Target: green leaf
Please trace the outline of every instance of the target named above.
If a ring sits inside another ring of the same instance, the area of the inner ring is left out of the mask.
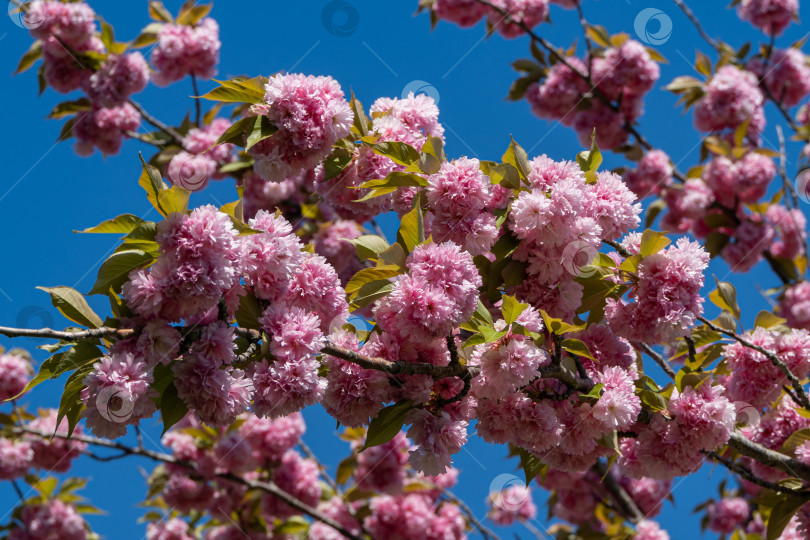
[[[141,48],[156,43],[158,38],[158,34],[160,30],[165,24],[161,22],[152,22],[143,28],[131,45],[132,48]]]
[[[81,392],[85,387],[83,380],[93,369],[93,364],[86,364],[72,373],[66,382],[59,406],[57,417],[57,426],[63,418],[68,418],[68,434],[71,435],[80,418],[80,416],[85,407],[83,402],[80,397]]]
[[[55,379],[64,373],[78,369],[85,365],[95,363],[95,361],[103,356],[103,353],[94,345],[86,341],[80,341],[74,346],[61,353],[54,355],[50,360],[52,374],[50,378]]]
[[[513,165],[507,163],[499,164],[489,161],[481,161],[479,167],[483,173],[489,176],[492,184],[497,184],[510,189],[518,189],[522,186],[519,172]]]
[[[114,289],[117,293],[121,293],[121,287],[128,277],[129,272],[137,268],[147,265],[153,261],[153,255],[140,250],[127,250],[112,254],[101,266],[95,283],[89,294],[106,294],[110,288]]]
[[[547,313],[543,309],[539,310],[544,322],[546,329],[550,332],[557,335],[562,335],[566,333],[577,332],[585,329],[586,328],[582,325],[575,326],[565,322],[557,318],[553,318]]]
[[[563,350],[575,355],[580,356],[596,361],[596,359],[590,352],[586,344],[580,340],[571,338],[562,341],[561,345]]]
[[[359,271],[350,279],[345,288],[345,294],[352,295],[360,290],[362,286],[373,281],[384,280],[397,276],[401,271],[400,267],[392,265],[383,265],[381,266],[364,268]]]
[[[810,428],[802,428],[793,432],[784,442],[781,447],[780,452],[789,455],[795,455],[795,450],[805,442],[810,440]]]
[[[491,326],[494,324],[491,313],[490,312],[479,298],[477,306],[473,315],[471,319],[476,319],[485,323]]]
[[[111,219],[103,222],[96,226],[79,231],[73,232],[88,233],[119,233],[126,234],[130,233],[145,221],[137,216],[130,214],[123,214]]]
[[[661,395],[654,391],[645,389],[637,392],[638,397],[646,409],[656,412],[666,410],[667,406],[667,400]]]
[[[42,57],[43,48],[41,40],[35,40],[30,47],[22,57],[14,73],[14,75],[21,73],[29,69],[38,60]]]
[[[46,380],[51,379],[54,371],[59,362],[59,358],[55,358],[55,356],[43,361],[37,374],[33,379],[29,381],[21,392],[5,401],[16,399],[26,393]]]
[[[425,241],[423,217],[420,200],[420,195],[418,192],[413,201],[413,209],[402,217],[400,227],[397,234],[397,240],[405,249],[409,254],[418,245]]]
[[[385,179],[376,179],[370,180],[360,185],[357,189],[368,188],[405,187],[423,187],[428,185],[428,181],[421,175],[398,171],[393,171],[387,175]]]
[[[361,102],[357,99],[352,90],[350,105],[354,114],[354,126],[359,134],[364,137],[369,135],[369,121],[365,114],[364,108]]]
[[[387,157],[399,165],[408,166],[416,162],[420,159],[420,154],[416,149],[409,145],[401,142],[393,141],[387,141],[374,144],[364,143],[372,148],[374,152]]]
[[[216,144],[230,143],[242,147],[245,145],[245,133],[248,129],[252,130],[256,117],[248,117],[239,120],[233,124],[217,139]]]
[[[179,186],[173,186],[172,188],[160,191],[158,194],[158,201],[160,206],[167,215],[175,212],[180,213],[185,213],[187,210],[191,192]]]
[[[220,83],[221,86],[215,88],[198,98],[214,101],[237,103],[244,103],[255,104],[264,102],[264,95],[251,90],[243,85],[237,84],[230,81],[220,81],[213,79],[216,82]]]
[[[364,284],[357,292],[352,301],[352,306],[356,308],[362,308],[387,295],[393,290],[393,283],[387,280],[380,280]]]
[[[394,243],[385,250],[379,253],[378,260],[386,263],[390,265],[395,265],[404,269],[406,265],[407,255],[401,245],[397,243]]]
[[[591,144],[590,149],[579,153],[576,158],[578,164],[583,172],[596,172],[601,164],[603,159],[601,153],[596,144],[596,129],[594,129],[591,139]]]
[[[335,475],[335,480],[338,485],[343,485],[350,479],[358,465],[358,461],[356,455],[352,455],[339,462]]]
[[[329,180],[339,175],[351,162],[353,157],[353,153],[347,149],[343,148],[335,148],[330,155],[324,162],[324,180]]]
[[[81,98],[76,100],[64,102],[56,105],[48,116],[49,119],[59,119],[76,114],[80,112],[90,110],[92,106],[90,102],[87,98]]]
[[[639,253],[642,258],[655,254],[668,246],[671,242],[663,232],[654,231],[648,229],[643,232],[640,244],[640,249]]]
[[[426,174],[434,174],[438,172],[441,166],[446,160],[442,142],[440,138],[434,137],[430,137],[423,145],[421,151],[419,163],[420,170]]]
[[[272,136],[279,129],[271,123],[269,118],[265,115],[255,116],[252,127],[248,130],[247,135],[245,150],[248,150],[256,144]]]
[[[260,329],[261,325],[258,321],[262,314],[262,310],[256,298],[251,294],[245,294],[240,297],[238,307],[235,316],[238,324],[243,328]]]
[[[361,451],[371,447],[380,445],[392,439],[401,430],[404,425],[406,417],[413,407],[413,402],[410,400],[403,400],[391,405],[383,408],[374,419],[372,419],[369,425],[365,443]]]
[[[149,164],[144,160],[142,155],[139,152],[139,157],[143,165],[143,171],[139,179],[139,185],[146,191],[148,199],[154,208],[160,212],[164,217],[168,214],[160,207],[159,196],[160,192],[167,189],[166,185],[163,181],[160,172],[153,166]]]
[[[512,165],[516,169],[523,180],[527,180],[528,176],[531,172],[532,169],[526,151],[518,144],[517,144],[512,137],[509,147],[502,157],[502,162]]]
[[[171,23],[173,22],[173,18],[168,10],[164,6],[162,1],[155,0],[149,2],[149,14],[154,20]]]
[[[361,261],[369,259],[376,259],[379,254],[389,248],[388,244],[382,237],[375,235],[362,235],[354,239],[350,239],[349,242],[354,245],[357,255]]]
[[[521,465],[524,472],[527,487],[533,479],[539,474],[544,478],[549,468],[549,466],[541,461],[537,456],[522,448],[517,448],[517,452],[519,456]]]
[[[720,282],[715,275],[715,280],[717,284],[717,289],[711,292],[709,295],[710,300],[717,306],[732,313],[736,319],[739,319],[741,315],[741,311],[736,298],[736,290],[732,284],[728,282]]]
[[[306,537],[309,530],[309,524],[302,516],[292,516],[277,526],[273,530],[273,536],[286,537]]]
[[[90,307],[83,296],[77,290],[64,286],[58,286],[56,287],[36,287],[39,289],[49,293],[53,305],[68,319],[83,326],[90,328],[97,328],[103,325],[102,320]]]
[[[792,518],[804,504],[808,502],[808,497],[798,497],[783,493],[780,497],[781,501],[773,507],[768,518],[767,527],[766,540],[777,540],[781,535],[785,528]]]
[[[39,493],[46,500],[50,498],[54,493],[58,484],[58,478],[51,476],[41,479],[31,484],[31,487]]]
[[[175,22],[180,25],[193,26],[203,19],[210,11],[212,7],[212,4],[198,5],[192,5],[187,8],[181,9]]]
[[[164,434],[188,413],[188,408],[184,401],[179,398],[177,389],[173,381],[165,388],[161,396],[160,405],[161,416],[163,421],[163,434]]]
[[[503,298],[501,309],[502,314],[506,323],[510,325],[515,322],[522,312],[529,307],[529,305],[518,301],[514,296],[504,295]]]
[[[764,310],[759,312],[756,318],[754,323],[754,327],[761,327],[766,329],[770,329],[774,327],[785,323],[786,319],[779,317],[772,313]]]

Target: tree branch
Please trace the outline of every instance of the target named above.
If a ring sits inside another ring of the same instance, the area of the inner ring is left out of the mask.
[[[271,481],[261,481],[246,479],[232,473],[215,473],[214,476],[240,484],[269,494],[278,498],[289,505],[314,519],[331,527],[352,540],[365,540],[360,536],[356,535],[319,511],[289,494]],[[200,473],[193,463],[178,459],[171,455],[142,448],[133,448],[117,442],[84,435],[74,435],[70,436],[58,433],[54,434],[28,428],[17,428],[12,431],[22,434],[26,433],[48,439],[54,437],[79,441],[91,445],[119,450],[127,455],[133,455],[145,457],[157,461],[177,465],[198,473]]]
[[[179,145],[182,146],[184,137],[175,130],[166,124],[162,122],[150,114],[137,102],[130,99],[129,102],[141,115],[144,120],[169,136]]]
[[[656,352],[648,345],[643,343],[636,342],[632,345],[642,350],[655,361],[670,378],[674,379],[676,375],[676,371],[672,368],[664,357]]]
[[[810,492],[803,490],[795,490],[776,483],[770,482],[759,477],[753,474],[751,470],[722,456],[716,452],[704,452],[704,453],[712,459],[721,464],[730,470],[752,483],[771,490],[778,492],[796,495],[808,495]]]
[[[800,403],[805,409],[810,410],[810,401],[807,394],[798,378],[793,374],[785,363],[777,356],[772,352],[760,346],[753,343],[731,331],[729,331],[714,324],[703,317],[696,317],[712,330],[726,336],[730,337],[746,347],[756,351],[762,354],[768,358],[774,366],[778,368],[783,375],[790,381],[793,388]]]
[[[606,464],[600,460],[593,467],[596,472],[600,475],[603,485],[617,504],[621,512],[628,521],[635,524],[644,519],[644,515],[630,495],[626,491],[609,472]]]
[[[799,461],[784,454],[769,449],[759,444],[752,441],[738,433],[732,433],[731,437],[728,442],[729,446],[744,456],[750,457],[762,464],[783,471],[790,475],[806,480],[810,480],[810,467]]]

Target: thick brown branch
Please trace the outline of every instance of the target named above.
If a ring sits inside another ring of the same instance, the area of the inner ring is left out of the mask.
[[[644,519],[644,515],[630,495],[627,492],[609,472],[606,464],[600,460],[594,466],[594,470],[599,474],[602,480],[602,484],[607,490],[618,506],[624,518],[635,524]]]
[[[653,350],[649,345],[638,342],[633,343],[633,346],[642,350],[655,361],[670,378],[674,379],[676,375],[676,371],[672,368],[664,357]]]
[[[779,484],[767,481],[757,476],[749,469],[722,456],[716,452],[704,452],[709,457],[750,482],[765,488],[778,492],[796,495],[810,495],[810,492],[792,489]]]
[[[119,329],[107,327],[76,331],[58,331],[47,328],[37,329],[27,329],[4,327],[0,327],[0,334],[9,337],[26,337],[52,339],[57,339],[69,341],[105,337],[111,337],[126,338],[134,335],[134,330],[130,329]]]
[[[795,477],[810,481],[810,466],[786,455],[769,449],[748,439],[739,433],[733,433],[728,443],[730,447],[737,451],[740,454],[755,459],[758,463],[775,468]]]

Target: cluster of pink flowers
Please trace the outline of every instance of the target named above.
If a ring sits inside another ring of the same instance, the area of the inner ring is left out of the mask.
[[[76,153],[82,156],[88,156],[92,154],[95,147],[105,155],[116,155],[120,150],[127,132],[136,132],[140,124],[141,115],[130,103],[124,103],[112,108],[102,108],[94,105],[90,110],[82,111],[77,115],[73,129],[73,134],[77,141],[74,146]]]
[[[492,186],[490,180],[480,169],[478,159],[461,158],[453,162],[443,163],[439,172],[428,177],[427,200],[433,215],[430,225],[431,234],[436,242],[452,241],[473,255],[478,255],[488,252],[497,240],[499,233],[495,216],[490,210],[500,202],[507,203],[509,198],[500,195],[501,187]]]
[[[707,382],[695,388],[686,386],[682,393],[674,392],[668,408],[672,420],[667,420],[660,414],[655,415],[650,423],[637,425],[638,438],[621,440],[622,454],[619,461],[625,473],[639,478],[644,476],[665,480],[681,475],[689,474],[697,470],[703,462],[703,451],[712,451],[724,445],[733,431],[736,414],[734,405],[723,394],[723,386],[713,386]]]
[[[773,98],[787,107],[792,107],[796,105],[810,93],[810,68],[807,64],[807,57],[800,49],[791,48],[787,49],[775,49],[771,54],[767,63],[763,59],[756,57],[749,61],[746,67],[761,79]]]
[[[363,223],[380,214],[393,208],[401,215],[411,210],[416,188],[400,188],[395,196],[383,195],[360,202],[368,193],[369,189],[354,189],[367,181],[384,178],[391,172],[405,170],[404,166],[397,164],[389,157],[375,153],[371,147],[365,145],[354,150],[352,160],[335,178],[315,184],[317,191],[326,202],[341,217]],[[380,142],[397,142],[407,144],[419,151],[430,136],[443,139],[444,129],[438,120],[439,110],[431,96],[411,93],[403,99],[381,98],[375,101],[370,108],[372,119],[371,132]]]
[[[703,300],[700,291],[704,281],[703,271],[708,267],[709,257],[700,244],[681,237],[676,244],[663,251],[644,257],[638,265],[629,294],[634,303],[608,298],[605,310],[605,316],[608,324],[617,334],[630,340],[651,343],[669,343],[689,332],[696,318],[702,314]]]
[[[89,536],[89,528],[75,507],[60,500],[56,499],[40,504],[25,505],[20,514],[21,524],[12,528],[8,536],[9,540],[49,540],[53,539],[66,540],[86,540]]]
[[[23,22],[30,30],[31,35],[43,41],[44,77],[49,86],[62,93],[66,93],[79,88],[82,83],[92,72],[74,53],[103,52],[103,44],[94,34],[96,26],[95,12],[84,2],[70,3],[37,0],[26,5],[27,11],[23,16]]]
[[[29,435],[19,439],[12,439],[0,437],[0,479],[13,479],[24,476],[32,467],[52,472],[67,472],[73,461],[87,447],[84,443],[59,437],[59,435],[66,435],[68,428],[66,419],[62,419],[57,430],[57,411],[53,409],[39,410],[39,415],[28,424],[29,429],[43,433],[45,436]],[[77,427],[74,433],[80,436],[83,432],[81,427]],[[54,438],[47,438],[54,434],[58,435]]]
[[[623,178],[628,188],[636,194],[639,199],[660,193],[662,189],[671,185],[673,181],[673,167],[666,153],[660,150],[651,150],[644,155],[635,168],[626,171]]]
[[[221,44],[219,40],[219,27],[215,20],[207,17],[194,26],[171,24],[164,24],[158,32],[158,43],[152,52],[151,59],[156,71],[153,77],[155,84],[163,87],[188,75],[193,75],[205,79],[212,77],[216,72]]]
[[[531,190],[521,192],[511,205],[508,224],[521,243],[513,255],[516,260],[528,263],[524,282],[514,288],[514,293],[521,299],[558,317],[570,320],[579,306],[582,286],[574,280],[592,260],[601,246],[601,241],[616,239],[638,225],[641,206],[635,202],[635,195],[629,191],[619,176],[609,172],[598,173],[596,184],[586,183],[584,174],[578,165],[572,162],[556,162],[543,155],[531,161],[532,170],[528,178]]]
[[[455,23],[462,27],[475,26],[483,17],[488,17],[488,24],[499,32],[504,38],[511,39],[521,36],[525,33],[519,22],[532,29],[547,20],[549,11],[549,0],[496,0],[492,2],[495,7],[487,6],[474,0],[436,0],[433,5],[434,12],[438,18]]]
[[[168,176],[172,183],[191,191],[198,191],[207,186],[209,179],[219,180],[225,178],[224,174],[217,172],[220,166],[233,160],[233,144],[227,143],[216,145],[217,139],[230,127],[230,123],[224,118],[216,118],[209,124],[200,128],[192,128],[183,140],[183,150],[176,154],[169,163],[167,169]]]
[[[748,121],[748,134],[753,140],[757,140],[765,125],[764,104],[764,97],[759,87],[756,75],[731,65],[727,65],[720,68],[704,88],[705,93],[695,105],[695,126],[701,131],[722,131],[726,129],[733,130]]]
[[[130,96],[145,89],[150,77],[150,69],[140,51],[127,54],[119,55],[109,55],[99,69],[82,81],[82,88],[93,103],[106,108],[111,108],[119,106],[126,102]]]
[[[738,5],[737,10],[740,17],[757,27],[767,34],[773,36],[777,36],[781,34],[791,21],[798,17],[799,7],[799,0],[742,0]]]
[[[470,317],[475,309],[478,299],[478,289],[482,281],[469,253],[462,250],[451,241],[440,244],[419,245],[409,257],[406,264],[410,272],[398,279],[391,294],[378,302],[375,308],[376,320],[380,327],[404,340],[420,337],[427,339],[450,335],[453,329]]]
[[[154,265],[148,269],[139,269],[130,273],[129,280],[124,286],[123,295],[130,307],[138,314],[146,318],[159,317],[168,321],[192,320],[200,321],[216,317],[217,304],[224,295],[238,284],[240,264],[243,252],[243,245],[237,238],[237,232],[228,216],[209,205],[197,208],[189,215],[174,213],[159,224],[156,239],[160,245],[161,253]]]
[[[385,538],[391,540],[409,540],[415,538],[423,538],[431,540],[459,540],[466,538],[464,518],[457,506],[449,504],[441,504],[429,496],[419,493],[394,496],[385,495],[374,498],[370,505],[371,515],[364,520],[364,528],[374,538]]]
[[[749,403],[758,408],[766,407],[778,397],[787,380],[781,372],[764,354],[735,342],[724,346],[723,350],[730,373],[722,379],[731,400]],[[771,352],[781,359],[796,376],[802,379],[810,373],[810,334],[805,330],[794,330],[787,334],[783,334],[757,327],[752,333],[743,335],[747,340]]]
[[[518,484],[516,485],[510,485],[504,489],[490,494],[487,500],[490,507],[488,514],[488,518],[498,525],[505,526],[511,526],[515,521],[522,520],[533,520],[537,515],[537,508],[532,499],[530,487]]]
[[[265,103],[253,107],[253,113],[266,116],[277,130],[274,134],[256,144],[249,150],[255,159],[254,167],[259,176],[268,181],[280,182],[307,169],[315,168],[329,155],[335,142],[349,134],[354,115],[338,83],[330,77],[317,77],[300,74],[274,75],[266,85]]]
[[[592,133],[596,127],[596,139],[600,148],[616,149],[627,141],[628,134],[624,127],[640,117],[643,109],[643,97],[653,86],[660,76],[659,68],[642,44],[633,40],[627,40],[619,46],[607,48],[603,56],[590,59],[590,74],[585,63],[574,57],[567,58],[565,63],[559,63],[553,66],[542,83],[534,83],[527,89],[526,96],[534,114],[541,118],[560,120],[565,124],[573,126],[584,146],[589,146]],[[608,99],[621,105],[616,109],[595,98],[587,101],[588,107],[582,107],[583,95],[589,91],[589,86],[585,79],[589,74],[599,92]]]
[[[4,353],[0,350],[0,402],[8,400],[15,397],[21,393],[31,378],[32,373],[32,369],[29,358],[26,357],[21,350],[12,350]]]
[[[724,498],[719,501],[711,503],[707,508],[707,513],[708,519],[707,528],[714,532],[725,535],[731,534],[737,528],[748,520],[750,513],[750,509],[747,500],[741,497],[731,497],[729,498]]]
[[[635,540],[670,540],[669,534],[659,526],[656,522],[646,519],[639,522],[636,526],[636,534],[634,537]]]
[[[313,238],[314,247],[315,251],[327,260],[341,277],[342,281],[346,282],[358,271],[362,268],[354,247],[348,240],[356,239],[365,233],[356,221],[339,219],[338,220],[321,225]]]
[[[780,299],[779,312],[787,321],[788,325],[794,328],[810,330],[810,282],[803,281],[795,285],[787,288]]]

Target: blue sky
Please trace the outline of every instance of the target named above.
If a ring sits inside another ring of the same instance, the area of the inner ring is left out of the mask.
[[[211,14],[218,20],[223,44],[218,78],[275,73],[282,70],[333,76],[368,107],[378,96],[400,97],[405,89],[421,88],[437,97],[447,136],[447,155],[499,159],[512,136],[533,156],[545,153],[556,159],[572,159],[581,148],[572,130],[532,117],[526,103],[504,100],[515,74],[509,63],[529,55],[527,39],[484,38],[483,25],[465,31],[443,22],[431,33],[428,15],[414,16],[417,1],[375,2],[364,0],[349,3],[348,11],[324,11],[329,2],[254,2],[218,3]],[[10,77],[31,39],[26,31],[5,18],[0,24],[0,72],[10,75],[3,86],[5,129],[0,132],[0,147],[5,148],[5,172],[0,184],[0,230],[4,230],[0,271],[0,325],[38,327],[67,325],[37,286],[67,285],[88,292],[100,263],[116,248],[115,238],[101,235],[77,235],[72,232],[126,212],[157,219],[137,184],[140,167],[137,151],[151,152],[135,141],[126,144],[120,156],[81,158],[73,154],[70,143],[55,144],[61,123],[44,119],[54,105],[69,98],[49,90],[38,98],[35,72]],[[135,522],[142,513],[136,506],[146,492],[142,470],[151,471],[151,461],[134,459],[102,464],[80,459],[72,474],[93,478],[85,493],[108,514],[90,518],[95,530],[110,539],[141,539],[145,528]],[[670,61],[662,67],[662,82],[683,74],[696,75],[691,67],[697,49],[708,51],[689,22],[670,1],[617,0],[597,2],[587,0],[584,7],[589,20],[606,26],[610,32],[634,33],[634,20],[641,10],[652,6],[661,10],[673,21],[671,38],[656,48]],[[640,129],[653,144],[665,149],[683,172],[699,160],[698,136],[689,116],[674,108],[675,97],[657,87],[649,94]],[[455,463],[462,473],[456,492],[462,494],[480,518],[485,512],[484,501],[491,483],[499,474],[516,472],[517,462],[505,460],[506,448],[489,446],[473,436]],[[705,467],[699,474],[674,484],[675,506],[667,502],[660,520],[675,539],[699,537],[699,518],[690,512],[695,505],[716,493],[713,487],[725,472]],[[691,2],[709,33],[738,47],[747,41],[763,42],[763,35],[725,9],[724,2]],[[708,273],[737,283],[745,320],[750,324],[757,311],[769,306],[758,290],[779,285],[763,263],[746,276],[729,276],[726,264],[714,260]],[[186,79],[161,90],[151,87],[137,97],[154,116],[176,124],[192,106],[190,82]],[[331,436],[335,423],[317,407],[307,411],[308,431],[305,440],[326,464],[335,465],[349,450],[346,444]],[[95,2],[90,4],[114,26],[119,40],[131,40],[148,21],[146,2]],[[543,36],[563,48],[583,41],[575,13],[552,7],[552,23],[537,28]],[[192,197],[192,204],[220,204],[235,199],[232,181],[223,181]],[[23,401],[32,406],[56,406],[63,382],[45,383]],[[0,346],[30,348],[39,362],[47,356],[34,348],[40,342],[0,338]],[[16,497],[7,482],[0,485],[0,515],[16,503]],[[775,146],[776,111],[769,107],[765,146]],[[800,38],[807,29],[794,25],[776,43],[784,47]],[[158,419],[144,423],[148,447],[159,439]],[[789,171],[794,171],[799,145],[789,142]],[[608,154],[606,166],[621,166],[621,159]],[[543,510],[535,526],[542,530],[548,525]],[[90,299],[100,313],[106,313],[106,303]],[[175,13],[181,2],[173,0],[166,5]],[[514,528],[524,538],[531,537],[524,529]],[[708,316],[716,315],[716,308],[708,305]],[[536,490],[535,499],[539,504],[544,497]]]

